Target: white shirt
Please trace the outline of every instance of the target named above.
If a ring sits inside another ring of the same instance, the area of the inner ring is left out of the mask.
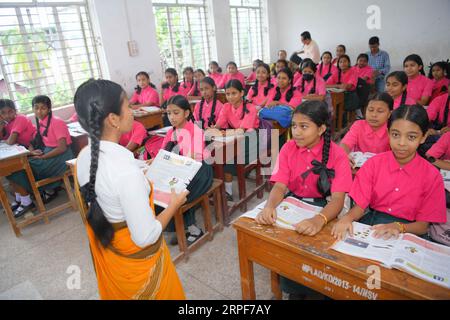
[[[133,241],[137,246],[143,248],[155,243],[161,234],[162,230],[161,223],[155,219],[154,215],[149,203],[150,186],[137,161],[129,150],[116,143],[101,141],[100,146],[99,161],[96,178],[95,189],[98,203],[102,209],[107,220],[111,223],[117,223],[126,221],[128,227]],[[81,151],[77,161],[77,176],[81,187],[89,182],[91,153],[90,145]]]
[[[303,51],[304,49],[304,58],[308,58],[312,59],[315,64],[316,62],[316,64],[320,62],[320,53],[319,48],[317,44],[314,40],[311,40],[309,44],[304,46]]]

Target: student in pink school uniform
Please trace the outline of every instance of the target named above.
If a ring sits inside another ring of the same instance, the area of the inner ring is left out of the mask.
[[[214,127],[223,108],[223,104],[217,99],[217,88],[215,83],[213,79],[209,77],[205,77],[200,83],[201,101],[196,104],[194,110],[194,118],[196,123],[204,130]]]
[[[132,152],[135,153],[137,150],[142,144],[144,140],[148,135],[146,130],[143,124],[139,122],[134,120],[133,125],[131,131],[128,132],[122,135],[118,143]]]
[[[194,69],[191,67],[185,67],[183,71],[183,81],[181,82],[181,86],[186,94],[186,98],[188,95],[194,85]]]
[[[288,106],[292,109],[294,109],[301,104],[302,100],[302,95],[298,89],[293,85],[293,76],[291,70],[286,68],[279,71],[277,75],[277,87],[273,91],[268,103],[266,107],[283,106]]]
[[[259,126],[259,121],[257,109],[254,105],[247,102],[244,97],[245,93],[242,83],[238,80],[230,80],[225,87],[227,102],[223,107],[218,119],[216,125],[206,132],[209,136],[238,135],[242,135],[247,132],[250,134],[254,133]],[[225,188],[228,201],[233,201],[233,194],[232,187],[233,177],[236,173],[236,169],[235,165],[227,164],[225,166]],[[249,164],[249,149],[247,136],[244,155],[246,164]],[[219,131],[221,130],[225,130],[225,132]]]
[[[271,180],[274,185],[264,208],[255,220],[260,224],[274,225],[277,219],[276,208],[286,196],[292,196],[314,205],[324,208],[315,218],[307,219],[294,226],[298,233],[307,236],[313,236],[320,232],[324,226],[336,218],[344,206],[345,193],[350,191],[352,184],[352,174],[345,151],[331,140],[330,119],[327,103],[319,101],[306,101],[295,109],[292,120],[292,139],[283,146],[278,157]],[[281,277],[281,290],[290,294],[290,299],[301,299],[313,291],[286,278]]]
[[[326,51],[322,54],[321,59],[321,63],[318,65],[317,70],[317,75],[321,77],[326,81],[331,77],[333,73],[337,73],[338,71],[337,67],[332,63],[332,56],[331,52],[327,51]]]
[[[273,70],[271,81],[271,82],[276,88],[277,84],[277,76],[278,72],[284,69],[289,68],[287,60],[283,60],[279,59],[275,64],[275,68]]]
[[[357,64],[353,67],[356,71],[358,76],[358,78],[363,79],[367,84],[371,85],[374,83],[373,78],[374,71],[372,67],[368,65],[368,55],[364,53],[363,53],[358,56],[357,60]]]
[[[167,108],[168,117],[173,128],[168,131],[163,143],[163,149],[191,158],[202,163],[202,167],[197,173],[187,187],[189,192],[186,203],[192,202],[209,190],[213,181],[213,175],[212,166],[205,162],[209,155],[205,148],[205,140],[203,130],[193,123],[194,120],[189,102],[185,97],[179,95],[168,99]],[[199,239],[204,233],[200,228],[196,226],[195,211],[194,207],[187,212],[183,214],[183,217],[186,230],[187,245],[190,245]],[[167,231],[175,231],[173,220],[168,226]],[[173,236],[169,243],[173,245],[178,243],[176,236]],[[162,208],[156,208],[157,213],[161,212]]]
[[[409,97],[407,89],[408,85],[408,77],[404,71],[395,71],[391,73],[386,77],[386,90],[389,95],[394,99],[394,110],[398,108],[399,106],[404,105],[414,105],[415,101]]]
[[[346,54],[346,46],[341,44],[336,47],[336,56],[332,61],[331,63],[335,66],[338,67],[338,61],[340,57]]]
[[[425,76],[424,67],[422,60],[420,56],[416,54],[413,54],[406,57],[403,62],[404,71],[408,77],[408,96],[414,100],[418,104],[424,106],[428,106],[432,93],[433,86],[433,82]]]
[[[265,62],[261,61],[263,60],[257,59],[253,61],[253,66],[251,74],[246,78],[246,82],[252,82],[256,81],[256,71],[259,65],[263,64]]]
[[[8,99],[0,99],[0,140],[4,140],[9,145],[19,144],[27,148],[29,145],[36,132],[36,128],[35,127],[29,118],[24,115],[18,113],[15,105],[13,101]]]
[[[448,60],[446,61],[441,61],[434,63],[431,65],[428,77],[430,79],[433,81],[433,87],[432,94],[430,104],[434,99],[443,94],[448,93],[448,89],[450,84],[450,64]]]
[[[446,132],[448,133],[443,134],[439,140],[427,151],[426,155],[429,162],[440,169],[446,170],[450,170],[450,132]]]
[[[270,82],[271,78],[270,69],[269,65],[264,63],[259,65],[256,71],[256,81],[254,85],[250,88],[247,95],[247,99],[251,104],[255,105],[258,110],[266,105],[269,101],[269,99],[273,93],[275,86]]]
[[[432,124],[432,128],[429,129],[429,135],[441,135],[450,132],[450,116],[449,112],[450,104],[450,95],[447,93],[437,97],[437,98],[432,101],[430,105],[427,109],[427,113],[431,124]]]
[[[387,127],[387,123],[393,109],[393,99],[389,94],[382,92],[383,93],[378,93],[370,100],[366,110],[365,120],[361,120],[355,121],[348,132],[342,140],[340,146],[345,150],[347,154],[358,151],[363,153],[368,152],[377,154],[385,152],[390,150],[389,139]],[[349,157],[350,163],[353,169],[355,165],[353,159]]]
[[[177,95],[181,95],[186,97],[188,92],[179,82],[178,74],[176,70],[172,68],[168,68],[165,72],[165,77],[166,81],[161,84],[160,101],[160,105],[162,106],[172,97]]]
[[[36,134],[29,147],[32,157],[29,161],[34,176],[37,181],[48,178],[59,176],[63,174],[67,168],[66,161],[73,159],[73,155],[70,145],[72,141],[66,123],[61,119],[52,115],[51,102],[50,98],[46,96],[35,96],[32,102],[33,108],[36,118],[36,123],[37,129]],[[8,179],[13,186],[16,193],[16,202],[11,205],[15,208],[14,213],[16,218],[21,217],[35,206],[30,197],[32,190],[24,170],[9,175]],[[57,188],[61,184],[58,182],[40,188],[42,199],[44,203],[48,203],[57,196]],[[21,194],[19,201],[17,194]]]
[[[245,86],[245,76],[239,71],[235,62],[229,62],[227,65],[227,72],[222,78],[219,84],[218,83],[218,88],[223,89],[230,80],[237,80],[241,82],[244,88]]]
[[[151,106],[155,106],[160,107],[160,101],[159,94],[157,91],[155,86],[151,83],[149,73],[142,71],[136,75],[137,86],[129,102],[133,109],[137,110],[142,107]]]
[[[208,71],[209,77],[213,79],[217,86],[221,81],[223,76],[222,71],[222,69],[216,61],[211,61],[209,65],[209,69]]]
[[[302,77],[295,82],[294,85],[300,92],[304,100],[312,100],[325,101],[326,91],[326,86],[325,82],[321,77],[317,75],[317,69],[316,64],[312,61],[307,61],[302,63]]]
[[[205,73],[202,69],[196,69],[194,73],[194,84],[189,92],[188,91],[187,97],[190,98],[199,98],[201,95],[200,89],[200,85],[201,81],[205,78],[206,74]]]
[[[425,142],[429,121],[425,109],[419,105],[413,106],[402,106],[393,111],[388,123],[391,151],[379,154],[368,160],[357,173],[349,195],[356,204],[348,213],[337,222],[332,231],[333,236],[339,239],[343,239],[347,233],[353,234],[352,222],[356,221],[373,226],[375,237],[385,239],[396,238],[402,233],[411,233],[426,238],[430,223],[446,223],[446,203],[443,180],[438,170],[425,159],[420,156],[417,151],[420,145]]]

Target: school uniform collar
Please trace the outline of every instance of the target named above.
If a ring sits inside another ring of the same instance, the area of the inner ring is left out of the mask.
[[[315,158],[319,157],[319,155],[321,155],[324,144],[324,140],[325,139],[321,138],[318,144],[313,147],[310,149],[306,147],[299,147],[296,145],[298,149],[299,152],[303,154],[304,153],[312,153]]]
[[[386,123],[382,126],[376,130],[373,130],[373,129],[367,121],[368,120],[364,120],[365,124],[364,126],[365,130],[364,130],[367,135],[371,134],[375,134],[378,138],[382,138],[384,137],[386,132],[387,132],[387,123]]]
[[[403,171],[409,175],[409,176],[413,176],[417,174],[415,168],[417,168],[418,164],[421,161],[420,156],[416,151],[416,154],[414,158],[407,164],[405,166],[401,167],[397,160],[395,158],[393,151],[389,151],[388,162],[388,167],[390,172],[393,173],[399,171]]]
[[[114,158],[116,159],[121,158],[129,160],[134,160],[133,153],[124,147],[117,143],[111,142],[112,141],[101,140],[100,143],[100,151],[106,153],[114,153]],[[90,148],[90,143],[89,146]]]

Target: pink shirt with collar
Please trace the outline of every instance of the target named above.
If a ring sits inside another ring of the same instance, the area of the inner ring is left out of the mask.
[[[269,102],[268,98],[269,99],[273,93],[275,89],[275,87],[271,83],[272,87],[268,90],[267,95],[264,94],[266,89],[268,85],[267,81],[266,83],[262,84],[258,84],[258,94],[254,97],[254,92],[253,85],[250,89],[247,96],[247,100],[252,101],[252,105],[253,104],[257,106],[261,106],[265,101]]]
[[[450,79],[449,79],[445,77],[444,78],[438,81],[437,81],[434,79],[432,80],[433,82],[432,96],[430,102],[431,102],[437,97],[443,94],[445,94],[445,92],[448,92],[448,88],[450,84]]]
[[[358,80],[358,75],[355,69],[351,68],[344,72],[341,72],[341,76],[340,83],[343,84],[351,84],[351,88],[347,91],[354,91],[356,88]],[[328,85],[332,85],[339,84],[339,69],[338,72],[332,74],[332,76],[327,80],[326,84]]]
[[[366,120],[361,120],[354,122],[349,131],[342,140],[341,143],[347,145],[351,151],[369,152],[378,154],[379,153],[385,152],[390,150],[389,138],[388,133],[387,124],[384,124],[382,127],[375,131],[373,129]]]
[[[201,102],[198,102],[195,106],[194,113],[194,117],[196,122],[202,121],[203,119],[205,128],[208,127],[209,118],[210,118],[212,110],[213,104],[213,100],[209,101],[205,100],[203,106],[202,112],[202,116],[200,117]],[[218,100],[216,100],[216,104],[214,114],[214,123],[217,123],[218,118],[222,110],[223,106],[223,104]]]
[[[433,157],[437,159],[446,160],[450,160],[450,132],[447,132],[439,138],[439,140],[428,150],[427,155]]]
[[[306,96],[312,93],[310,93],[314,86],[314,79],[308,82],[306,80],[304,83],[304,88],[302,88],[303,76],[301,76],[294,85],[300,91],[303,96]],[[325,96],[326,94],[326,85],[324,79],[319,76],[315,75],[315,93],[312,94],[318,95],[322,95]]]
[[[317,67],[317,69],[316,74],[323,78],[329,73],[333,74],[338,72],[338,68],[334,65],[333,64],[323,65],[321,62]]]
[[[402,96],[401,94],[400,96],[395,99],[394,98],[394,103],[393,108],[394,110],[401,106]],[[409,97],[408,93],[404,103],[406,105],[415,105],[416,103],[416,101]]]
[[[68,128],[66,123],[61,119],[57,117],[52,115],[49,129],[46,136],[43,135],[47,125],[48,116],[43,119],[39,121],[40,127],[40,131],[44,145],[48,147],[54,148],[58,146],[58,141],[63,138],[66,140],[66,145],[70,145],[72,142]]]
[[[247,78],[246,80],[249,82],[253,82],[256,81],[256,73],[254,70]]]
[[[184,92],[185,90],[187,97],[188,95],[188,94],[191,90],[193,87],[195,82],[193,82],[195,81],[191,82],[184,81],[180,83],[180,87],[184,88],[183,89]]]
[[[418,221],[438,223],[444,223],[446,219],[446,204],[443,179],[438,170],[418,154],[409,163],[402,167],[398,163],[392,151],[388,151],[377,155],[368,160],[357,173],[349,195],[355,201],[357,205],[364,209],[368,207],[408,221]]]
[[[165,89],[163,89],[163,97],[164,101],[166,101],[170,99],[172,97],[177,95],[181,95],[185,97],[187,97],[187,95],[188,91],[184,89],[184,88],[181,83],[180,85],[179,83],[178,92],[173,91],[174,87],[169,87]]]
[[[322,161],[322,153],[324,142],[322,138],[319,144],[310,149],[303,147],[298,147],[295,141],[291,140],[284,145],[281,150],[276,163],[275,168],[270,181],[273,183],[279,182],[287,186],[290,191],[300,197],[309,198],[323,198],[317,188],[317,184],[319,176],[311,172],[304,181],[301,175],[313,167],[311,163],[314,160]],[[331,192],[349,192],[352,184],[352,175],[348,157],[343,149],[331,141],[330,148],[329,157],[327,168],[335,170],[335,176],[331,182]]]
[[[302,77],[302,73],[301,73],[297,71],[294,73],[293,82],[292,82],[295,86],[295,82],[296,84]]]
[[[272,76],[271,79],[271,83],[276,87],[278,84],[277,80],[277,76]]]
[[[17,133],[17,143],[26,147],[28,147],[31,141],[36,133],[36,128],[28,117],[27,117],[18,113],[15,118],[5,126],[6,133],[7,133],[4,139],[8,139],[11,134]]]
[[[199,83],[196,81],[195,81],[193,86],[191,88],[187,94],[188,98],[190,96],[201,96]]]
[[[135,90],[132,97],[129,102],[131,103],[129,104],[140,104],[146,106],[160,106],[159,100],[159,96],[158,91],[151,87],[152,86],[147,86],[147,87],[141,90],[140,94],[138,94]]]
[[[449,107],[450,108],[449,93],[438,96],[436,99],[434,99],[426,110],[429,118],[429,121],[432,122],[436,120],[438,117],[438,121],[441,123],[444,121],[445,109],[447,103]],[[448,116],[447,123],[445,126],[450,126],[450,111]]]
[[[355,70],[358,76],[358,78],[363,78],[367,77],[366,83],[371,84],[373,83],[373,75],[374,69],[370,66],[368,65],[362,68],[361,68],[357,65],[353,67]]]
[[[286,96],[287,92],[289,91],[290,87],[283,92],[281,92],[281,96],[278,100],[280,105],[287,105],[294,109],[302,103],[302,95],[299,90],[295,88],[293,92],[293,96],[290,101],[287,101]],[[269,99],[269,103],[274,101],[276,97],[277,93],[277,89],[275,87]]]
[[[243,108],[243,104],[242,102],[238,108],[234,108],[230,103],[226,103],[223,107],[217,122],[217,126],[221,129],[255,129],[259,127],[259,122],[258,113],[255,106],[247,102],[246,107],[249,112],[244,114],[243,119],[242,116],[244,111]]]
[[[211,73],[210,72],[209,77],[213,79],[217,87],[220,83],[224,75],[221,73]]]
[[[183,156],[191,157],[197,161],[201,161],[208,157],[207,149],[205,151],[205,140],[203,130],[196,125],[192,121],[187,121],[183,128],[176,130],[175,135],[173,128],[169,130],[162,144],[163,150],[166,146],[169,141],[175,141],[175,136],[178,143],[179,154]]]
[[[419,74],[419,75],[413,78],[408,78],[407,90],[408,96],[417,102],[418,101],[423,97],[431,97],[432,94],[433,84],[432,80],[428,78],[421,74]]]
[[[242,73],[238,71],[238,72],[234,74],[230,74],[228,73],[224,74],[218,86],[218,88],[224,88],[229,81],[232,80],[239,80],[242,84],[245,89],[245,77]]]
[[[140,146],[145,138],[147,137],[147,132],[144,126],[144,125],[137,121],[133,121],[133,125],[131,131],[122,135],[120,139],[119,144],[125,147],[131,142],[132,142]]]

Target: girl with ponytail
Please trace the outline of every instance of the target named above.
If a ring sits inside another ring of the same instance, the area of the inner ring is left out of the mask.
[[[165,108],[167,100],[174,96],[178,95],[182,95],[186,97],[189,90],[188,90],[182,85],[179,82],[178,74],[176,70],[172,68],[165,69],[165,77],[166,81],[161,84],[160,101],[160,105]]]
[[[52,115],[52,104],[49,97],[41,95],[33,98],[32,102],[37,129],[36,134],[29,147],[32,157],[29,161],[34,176],[36,181],[42,180],[48,178],[60,176],[66,171],[66,162],[74,157],[70,145],[72,141],[66,123],[61,119]],[[16,201],[19,205],[14,211],[16,219],[35,207],[30,197],[32,190],[24,170],[13,174],[8,177],[17,193],[20,193],[20,204]],[[57,197],[57,192],[60,182],[56,182],[45,186],[39,189],[43,202],[48,203]]]
[[[294,85],[300,92],[304,100],[310,100],[325,101],[326,92],[326,88],[325,81],[321,77],[316,75],[317,69],[316,64],[311,61],[307,61],[302,63],[302,76]]]
[[[284,106],[288,106],[292,109],[294,109],[301,104],[302,100],[302,95],[293,84],[293,74],[289,68],[284,68],[277,73],[277,86],[269,99],[269,103],[267,105],[269,108],[282,105]]]
[[[394,110],[403,105],[414,105],[415,101],[409,97],[407,89],[408,85],[408,78],[405,72],[401,71],[395,71],[391,73],[386,77],[386,90],[389,95],[394,99]]]
[[[184,299],[183,290],[171,260],[169,252],[162,236],[162,231],[186,199],[187,192],[179,194],[172,192],[170,204],[157,218],[154,214],[152,182],[148,181],[130,151],[118,144],[121,135],[131,130],[133,122],[132,112],[124,90],[116,83],[106,80],[89,80],[81,85],[75,93],[74,102],[81,126],[89,133],[90,144],[80,152],[76,165],[75,184],[77,198],[87,206],[86,227],[97,277],[100,297],[106,299]]]
[[[147,106],[155,106],[160,107],[159,95],[154,84],[151,83],[149,74],[147,72],[141,71],[136,76],[137,85],[134,92],[132,97],[130,100],[130,105],[132,105],[134,110]]]
[[[181,82],[181,86],[182,86],[186,93],[190,92],[192,88],[194,85],[194,69],[191,67],[185,67],[183,71],[183,81]]]
[[[278,157],[271,180],[274,185],[265,207],[255,220],[261,224],[274,225],[277,219],[276,208],[287,195],[292,196],[314,205],[323,207],[322,211],[313,218],[305,220],[294,226],[299,234],[314,236],[328,223],[337,217],[344,205],[345,193],[350,190],[352,183],[352,172],[345,151],[337,145],[331,141],[330,120],[327,103],[318,101],[306,101],[295,109],[292,120],[292,139],[283,146]],[[307,290],[302,286],[285,278],[281,278],[281,286],[284,291],[290,294],[306,294]]]
[[[271,78],[270,69],[269,65],[264,63],[259,65],[256,69],[256,81],[254,85],[250,89],[247,95],[247,100],[251,103],[258,107],[257,108],[265,106],[269,100],[269,98],[273,93],[275,86],[270,82]]]
[[[215,83],[213,79],[209,77],[205,77],[200,83],[200,89],[202,98],[201,101],[196,104],[194,110],[194,118],[197,124],[204,130],[211,128],[215,125],[222,110],[223,105],[217,98],[217,88]]]

